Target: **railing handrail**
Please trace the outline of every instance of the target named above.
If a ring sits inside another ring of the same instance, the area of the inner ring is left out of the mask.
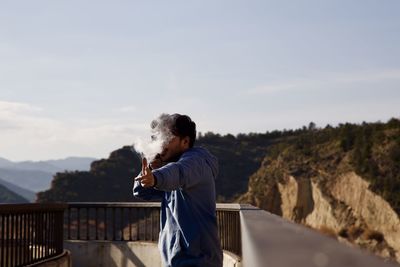
[[[0,215],[3,214],[15,214],[31,212],[43,212],[62,211],[64,210],[69,206],[65,203],[22,203],[20,204],[0,204]]]
[[[65,204],[69,207],[73,207],[75,208],[80,207],[84,208],[89,207],[131,207],[161,207],[161,202],[69,202]],[[233,211],[248,210],[258,210],[260,209],[249,204],[231,203],[217,203],[216,206],[217,210],[229,210]]]
[[[74,208],[86,208],[88,207],[93,208],[100,207],[98,208],[111,207],[141,207],[145,208],[149,207],[153,208],[154,207],[160,207],[162,203],[158,202],[69,202],[67,203],[66,203],[69,208],[73,207]]]

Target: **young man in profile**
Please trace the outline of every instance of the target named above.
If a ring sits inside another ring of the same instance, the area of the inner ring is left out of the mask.
[[[159,238],[159,247],[163,265],[176,267],[185,266],[209,266],[222,267],[222,252],[218,235],[216,215],[215,185],[214,181],[218,172],[218,160],[204,148],[193,147],[196,136],[196,125],[188,116],[177,114],[170,115],[162,114],[158,119],[153,121],[151,125],[153,129],[161,125],[166,125],[165,134],[171,137],[164,143],[159,157],[148,165],[145,158],[142,162],[142,172],[135,179],[133,190],[133,195],[144,200],[150,200],[161,199],[161,230]]]

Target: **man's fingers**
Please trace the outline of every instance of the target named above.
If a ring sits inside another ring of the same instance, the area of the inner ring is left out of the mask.
[[[135,180],[135,181],[139,181],[143,183],[144,182],[145,183],[151,180],[150,179],[148,176],[138,176],[140,177],[136,177]]]
[[[147,166],[146,171],[147,171],[151,174],[149,175],[142,175],[135,178],[134,179],[135,183],[137,181],[144,187],[149,187],[153,186],[154,182],[153,177],[149,168]]]
[[[152,173],[151,172],[151,170],[149,166],[147,166],[146,169],[146,174]]]
[[[145,172],[147,165],[147,160],[144,156],[142,159],[142,173],[145,174]]]
[[[138,176],[140,177],[136,177],[135,180],[135,181],[139,181],[142,186],[145,187],[150,187],[151,185],[151,181],[149,177],[145,176]]]

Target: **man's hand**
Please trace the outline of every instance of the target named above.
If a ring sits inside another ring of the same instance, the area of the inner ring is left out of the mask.
[[[142,160],[142,175],[135,178],[135,181],[140,181],[141,185],[144,187],[150,187],[154,186],[155,182],[155,179],[153,174],[152,173],[152,172],[147,164],[147,160],[148,159],[144,158]]]

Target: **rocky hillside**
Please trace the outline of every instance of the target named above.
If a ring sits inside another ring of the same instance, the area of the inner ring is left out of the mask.
[[[128,145],[112,152],[108,158],[99,160],[93,162],[89,171],[60,172],[55,175],[51,183],[51,188],[37,194],[37,202],[68,201],[137,201],[132,195],[132,178],[136,176],[139,172],[141,167],[140,158]],[[224,136],[210,132],[200,136],[196,142],[196,146],[202,146],[207,148],[218,158],[220,170],[216,183],[217,198],[219,202],[229,202],[234,198],[246,192],[247,187],[248,177],[257,170],[265,153],[266,147],[272,143],[277,134],[276,132],[268,134],[254,134],[233,136],[228,134]]]
[[[248,192],[240,197],[240,201],[252,204],[288,219],[311,227],[333,236],[344,242],[365,248],[383,257],[394,259],[400,262],[400,233],[399,206],[400,182],[398,168],[400,168],[400,128],[396,120],[385,124],[343,125],[338,128],[315,129],[306,133],[290,138],[269,148],[269,152],[263,161],[260,168],[249,179]]]

